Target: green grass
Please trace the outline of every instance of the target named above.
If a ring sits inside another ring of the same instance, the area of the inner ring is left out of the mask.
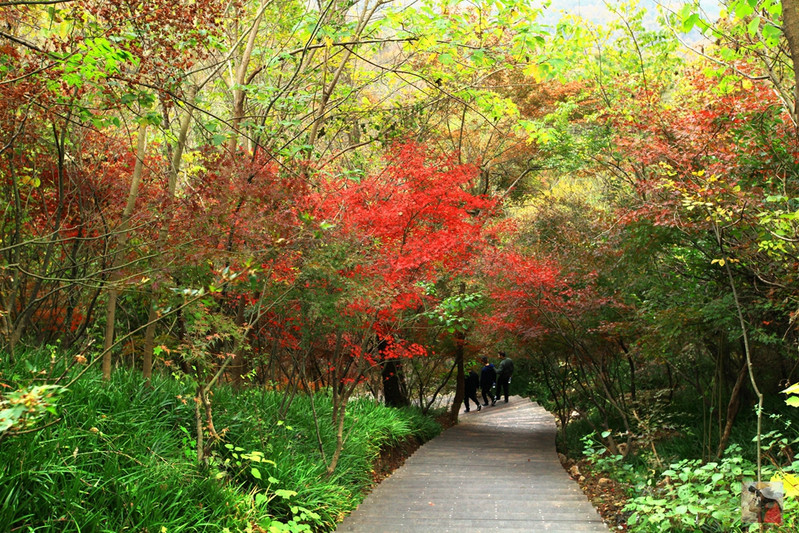
[[[385,408],[368,399],[353,401],[348,408],[348,437],[337,471],[328,477],[318,446],[309,397],[296,397],[284,417],[277,416],[282,397],[281,392],[217,387],[213,399],[216,429],[225,436],[215,447],[210,466],[198,465],[194,455],[194,411],[191,388],[171,378],[155,377],[147,388],[135,372],[116,371],[110,383],[103,383],[96,373],[88,373],[63,395],[56,407],[62,421],[31,433],[0,439],[0,529],[10,531],[143,531],[158,532],[244,530],[248,524],[266,526],[273,521],[306,523],[315,531],[331,531],[339,519],[358,503],[370,479],[371,465],[380,448],[413,436],[426,440],[441,431],[437,424],[413,410]],[[330,399],[322,393],[315,399],[326,456],[332,453],[335,438],[330,421]],[[0,369],[0,382],[18,387],[35,374],[21,365]],[[264,461],[253,460],[250,452],[262,452]],[[56,418],[51,415],[38,423],[43,425]]]

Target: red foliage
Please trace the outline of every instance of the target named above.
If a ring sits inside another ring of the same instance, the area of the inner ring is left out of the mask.
[[[622,215],[622,220],[630,222],[642,218],[652,220],[656,225],[692,227],[708,227],[705,212],[701,209],[691,212],[690,204],[717,205],[729,210],[731,217],[749,218],[764,199],[763,185],[772,178],[784,176],[785,171],[780,162],[762,151],[771,139],[790,139],[794,136],[788,119],[779,112],[780,107],[771,90],[763,83],[730,90],[721,96],[715,93],[717,81],[697,72],[687,72],[684,80],[688,86],[677,99],[666,104],[654,94],[633,93],[631,104],[621,106],[625,112],[607,116],[615,131],[615,144],[621,156],[633,166],[634,184],[643,202],[638,208]],[[747,168],[746,159],[757,160],[757,167]],[[632,104],[645,101],[650,105]],[[765,118],[767,125],[758,126]]]
[[[302,206],[305,189],[291,179],[278,175],[275,164],[256,159],[222,157],[216,148],[207,146],[202,148],[197,164],[203,170],[189,175],[187,181],[176,199],[164,199],[155,207],[160,213],[171,212],[169,232],[171,244],[175,246],[191,242],[188,253],[192,259],[202,261],[221,256],[228,265],[236,263],[235,255],[241,253],[249,259],[250,251],[269,249],[292,236],[298,225],[298,210]],[[285,257],[264,259],[263,265],[277,276],[285,278],[291,275],[290,268],[285,262]]]
[[[486,279],[488,292],[494,308],[492,313],[483,317],[479,327],[483,335],[490,339],[495,337],[508,335],[523,341],[535,340],[550,331],[553,315],[568,312],[574,303],[572,299],[576,293],[562,274],[560,267],[549,260],[540,260],[512,249],[487,252],[481,260],[480,265]]]
[[[416,308],[424,296],[418,282],[435,280],[438,275],[452,275],[463,270],[474,255],[480,253],[485,241],[484,220],[495,204],[489,199],[472,195],[464,190],[477,173],[473,166],[455,164],[450,160],[433,157],[417,144],[409,143],[394,147],[389,154],[389,162],[383,171],[366,177],[359,182],[328,180],[317,198],[316,218],[334,223],[336,236],[358,247],[364,260],[342,271],[342,275],[368,280],[378,290],[368,302],[361,301],[355,305],[375,308],[383,321],[390,320],[403,310]]]

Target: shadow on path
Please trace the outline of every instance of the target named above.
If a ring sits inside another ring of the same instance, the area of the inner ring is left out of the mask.
[[[550,532],[608,532],[607,528],[576,482],[571,479],[560,464],[555,449],[556,428],[553,417],[541,407],[524,398],[513,396],[510,401],[460,415],[460,422],[420,448],[398,469],[373,490],[359,507],[338,526],[337,533],[386,533],[447,532],[470,533],[493,532],[513,533]]]

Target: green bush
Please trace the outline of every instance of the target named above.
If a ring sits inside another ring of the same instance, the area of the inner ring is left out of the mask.
[[[283,419],[277,417],[282,396],[279,392],[266,392],[254,389],[238,391],[223,387],[216,395],[217,411],[217,429],[224,428],[226,443],[243,451],[262,453],[265,461],[257,465],[261,478],[255,478],[246,471],[236,477],[237,481],[248,485],[250,489],[264,494],[276,486],[293,491],[291,498],[274,498],[269,501],[269,509],[278,516],[292,516],[291,508],[299,505],[319,515],[318,524],[322,529],[332,529],[342,516],[360,503],[362,490],[371,482],[370,474],[373,462],[382,448],[396,444],[404,439],[414,437],[422,441],[428,440],[440,432],[440,425],[413,408],[396,409],[384,407],[370,398],[356,399],[349,404],[347,411],[348,435],[338,466],[333,475],[327,475],[317,436],[317,425],[314,420],[314,410],[319,420],[318,428],[327,458],[333,452],[335,437],[334,427],[329,423],[332,416],[332,405],[330,395],[323,393],[315,395],[313,409],[308,396],[297,396],[292,400],[290,410]],[[229,449],[220,451],[220,461],[230,460],[231,456]]]
[[[631,498],[623,511],[629,514],[627,523],[629,531],[641,533],[675,531],[731,532],[759,530],[759,525],[741,524],[741,487],[744,480],[755,480],[755,471],[753,437],[754,427],[750,424],[738,430],[734,437],[746,445],[746,454],[743,445],[732,443],[721,460],[707,462],[698,457],[702,451],[701,446],[682,445],[682,451],[687,457],[670,463],[667,469],[653,467],[652,456],[643,449],[626,457],[610,454],[593,431],[582,437],[582,452],[594,471],[619,482],[628,489]],[[799,442],[799,436],[789,420],[773,414],[763,421],[768,429],[762,436],[763,461],[766,466],[761,473],[763,481],[779,480],[778,475],[794,475],[799,469],[799,461],[793,461],[793,451]],[[769,531],[796,532],[799,518],[799,507],[793,494],[785,498],[783,512],[783,524],[779,527],[771,525]],[[676,442],[667,446],[673,453],[680,444]]]
[[[729,447],[725,456],[718,462],[703,463],[699,460],[684,460],[673,464],[661,474],[660,480],[655,484],[651,482],[645,493],[630,500],[625,509],[632,513],[628,520],[628,530],[634,532],[658,532],[687,531],[723,532],[759,530],[759,525],[753,524],[751,528],[741,522],[741,489],[744,479],[755,479],[755,465],[741,457],[741,446],[734,445]],[[769,531],[795,531],[795,519],[799,506],[793,498],[785,498],[784,523],[778,530],[773,525]],[[763,471],[763,479],[769,480],[774,472],[769,469]],[[799,466],[798,462],[783,471],[790,472]]]
[[[137,373],[117,370],[108,384],[102,381],[97,373],[89,372],[59,396],[57,403],[47,404],[47,410],[24,422],[30,433],[6,434],[0,441],[0,522],[8,530],[43,531],[224,531],[239,531],[256,524],[271,531],[328,531],[361,500],[364,488],[371,482],[370,470],[380,448],[413,436],[425,440],[440,432],[439,426],[416,411],[385,408],[368,399],[354,400],[348,408],[347,441],[337,471],[328,477],[319,446],[309,397],[297,396],[283,416],[278,415],[284,396],[279,392],[218,386],[212,398],[216,428],[224,439],[215,446],[208,465],[198,465],[194,439],[194,407],[191,387],[173,378],[155,377],[146,385]],[[334,445],[330,397],[319,393],[314,400],[323,449],[329,454]],[[30,367],[0,368],[0,382],[15,390],[25,390],[41,372],[33,363]]]

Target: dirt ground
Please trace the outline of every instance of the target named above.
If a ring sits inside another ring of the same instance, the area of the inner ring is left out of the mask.
[[[567,472],[579,485],[612,531],[626,531],[629,513],[622,511],[628,499],[623,486],[613,480],[591,472],[590,465],[583,461],[576,461],[559,454],[562,465]]]

